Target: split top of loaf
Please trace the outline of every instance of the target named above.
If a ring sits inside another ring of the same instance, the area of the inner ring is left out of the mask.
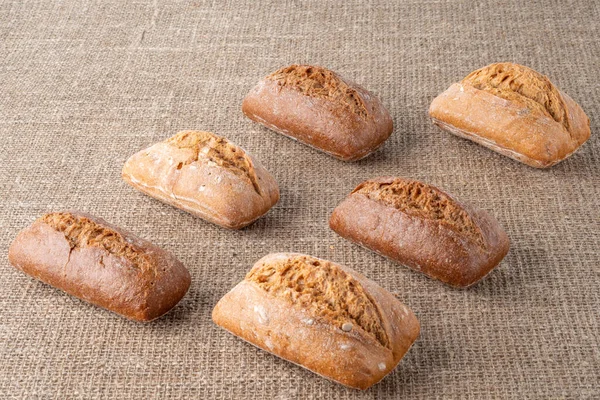
[[[186,160],[179,163],[176,168],[180,169],[184,166],[199,161],[200,157],[205,157],[209,163],[214,163],[219,166],[230,171],[251,183],[255,191],[260,195],[261,189],[252,160],[243,149],[224,138],[209,132],[201,131],[182,131],[164,142],[180,149],[186,149],[191,151],[191,156]]]
[[[464,207],[446,193],[433,186],[417,181],[399,178],[385,180],[372,180],[361,183],[352,193],[363,194],[368,198],[394,208],[410,216],[434,221],[466,237],[479,245],[483,247],[483,238],[481,230],[477,225]]]
[[[266,79],[276,82],[281,87],[285,87],[294,89],[307,96],[324,99],[341,105],[348,110],[364,119],[373,117],[368,110],[364,100],[356,89],[346,82],[338,75],[334,72],[323,67],[310,65],[291,65],[282,68],[268,75]]]
[[[354,388],[365,389],[376,383],[393,370],[419,335],[419,324],[413,313],[390,293],[352,269],[328,261],[297,253],[276,253],[265,256],[258,261],[244,279],[218,302],[213,312],[213,322],[239,337],[263,349],[325,377]]]
[[[560,92],[552,82],[545,76],[530,68],[521,65],[510,63],[496,63],[482,68],[471,73],[461,81],[461,83],[492,94],[507,100],[523,105],[534,114],[550,117],[563,126],[566,131],[571,131],[568,116],[567,105]]]
[[[282,258],[259,263],[247,274],[246,280],[254,283],[271,295],[284,300],[293,306],[305,310],[312,316],[340,329],[361,329],[367,337],[387,348],[390,347],[389,339],[382,322],[382,318],[378,307],[366,292],[360,283],[338,266],[330,262],[303,255],[297,255],[287,258]]]
[[[589,120],[579,105],[567,95],[559,90],[547,77],[532,69],[518,64],[504,62],[489,65],[473,72],[441,94],[432,102],[429,112],[434,122],[442,128],[456,135],[470,139],[504,155],[538,168],[549,167],[568,157],[580,147],[590,136]]]
[[[71,250],[76,248],[95,247],[104,250],[113,256],[122,258],[128,261],[132,267],[138,270],[142,273],[155,277],[157,273],[157,270],[148,256],[141,248],[142,244],[141,242],[136,246],[136,241],[130,237],[127,239],[119,232],[84,215],[67,212],[55,212],[44,215],[37,220],[45,224],[58,232],[62,233],[69,244]]]
[[[248,225],[267,212],[279,199],[279,190],[275,179],[251,156],[241,148],[225,138],[209,132],[199,131],[182,131],[176,135],[139,152],[128,159],[123,168],[122,175],[125,181],[142,192],[209,221],[230,229],[238,229]]]

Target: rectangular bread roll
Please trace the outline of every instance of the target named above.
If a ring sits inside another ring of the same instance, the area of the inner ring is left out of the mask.
[[[213,319],[216,324],[264,350],[308,369],[322,376],[353,388],[366,389],[377,382],[394,369],[419,335],[419,323],[412,311],[402,304],[390,293],[352,269],[327,261],[305,255],[292,253],[269,254],[257,262],[244,280],[223,297],[214,308]]]
[[[456,287],[467,287],[477,282],[489,273],[507,254],[509,247],[509,238],[495,219],[483,210],[475,210],[460,203],[446,193],[437,188],[417,181],[402,178],[382,177],[363,182],[335,209],[330,218],[330,227],[341,236],[422,273]]]
[[[429,112],[433,122],[441,128],[461,137],[474,141],[499,153],[536,168],[547,168],[570,156],[590,137],[590,122],[580,106],[567,95],[563,93],[545,76],[527,67],[511,63],[497,63],[485,67],[471,73],[460,82],[453,85],[433,100]]]
[[[279,188],[272,175],[240,147],[213,133],[198,131],[183,131],[164,141],[158,143],[131,156],[124,165],[122,172],[123,179],[133,187],[148,195],[214,223],[230,229],[240,229],[250,224],[263,215],[279,201]]]
[[[376,96],[356,84],[344,79],[334,72],[322,67],[307,65],[290,65],[274,72],[259,82],[250,92],[243,101],[242,110],[247,117],[277,132],[315,148],[344,161],[354,161],[365,157],[382,145],[393,132],[393,123],[389,113]]]
[[[45,215],[19,233],[9,249],[9,261],[13,266],[31,276],[81,299],[114,312],[134,321],[149,321],[159,317],[174,307],[187,292],[191,281],[189,272],[175,256],[145,240],[136,237],[98,218],[80,212],[58,212]]]

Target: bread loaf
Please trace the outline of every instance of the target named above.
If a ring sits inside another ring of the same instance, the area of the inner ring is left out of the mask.
[[[208,132],[196,131],[183,131],[165,141],[156,144],[131,156],[124,165],[122,172],[123,179],[133,187],[164,202],[189,212],[206,220],[230,229],[239,229],[248,225],[266,213],[279,199],[279,190],[275,179],[254,159],[242,149],[224,138]]]
[[[306,368],[320,375],[353,388],[365,389],[376,383],[393,370],[419,335],[419,324],[414,314],[391,294],[359,273],[334,263],[305,255],[292,253],[269,254],[257,262],[244,280],[223,297],[214,308],[213,319],[216,324],[262,349]]]
[[[363,182],[335,209],[330,218],[330,227],[343,237],[377,252],[399,263],[456,287],[468,287],[486,276],[503,258],[509,250],[509,239],[496,220],[483,210],[476,210],[461,204],[449,195],[434,187],[417,181],[402,178],[382,177]]]
[[[352,161],[360,159],[368,155],[380,146],[391,135],[393,128],[392,120],[388,112],[375,96],[358,85],[344,79],[335,73],[322,67],[307,65],[290,65],[274,72],[259,82],[244,99],[241,109],[249,118],[273,130],[345,161]]]
[[[473,72],[460,82],[454,84],[431,103],[429,113],[434,123],[440,127],[454,134],[474,141],[495,151],[536,168],[550,167],[571,155],[590,137],[590,124],[588,118],[578,104],[567,95],[556,88],[547,77],[527,67],[511,63],[496,63]]]
[[[19,233],[9,249],[9,261],[13,266],[31,276],[81,299],[136,321],[149,321],[159,317],[174,307],[186,293],[190,285],[190,274],[174,256],[147,241],[136,237],[98,218],[80,212],[57,212],[44,215]]]

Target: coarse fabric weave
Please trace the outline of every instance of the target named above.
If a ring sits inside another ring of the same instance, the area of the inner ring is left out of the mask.
[[[234,1],[4,0],[0,2],[0,290],[0,398],[5,399],[334,399],[435,398],[600,399],[600,86],[600,1],[419,0],[401,1],[326,0],[314,1]],[[388,289],[415,311],[422,325],[421,336],[397,368],[381,382],[365,392],[348,389],[258,349],[221,330],[210,321],[212,308],[264,254],[281,251],[302,252],[350,266]],[[16,233],[45,212],[75,208],[102,217],[174,253],[190,270],[193,282],[187,295],[171,313],[149,324],[134,323],[88,304],[26,276],[9,265],[6,252]],[[401,175],[437,185],[466,203],[492,212],[511,238],[511,250],[500,266],[478,285],[466,290],[455,290],[339,238],[326,223],[334,207],[362,180],[383,175]],[[496,61],[518,62],[546,74],[560,89],[575,99],[591,119],[592,138],[572,157],[548,170],[536,170],[436,128],[426,114],[432,98],[473,70]],[[120,169],[130,154],[185,129],[209,130],[230,139],[258,158],[280,183],[281,201],[265,217],[241,232],[222,229],[135,191],[121,180]],[[396,127],[392,136],[378,152],[356,163],[344,163],[266,129],[245,118],[240,109],[242,98],[261,77],[290,63],[311,63],[327,67],[375,92],[391,112]]]

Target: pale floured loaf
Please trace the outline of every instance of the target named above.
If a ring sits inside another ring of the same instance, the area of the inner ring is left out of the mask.
[[[123,179],[133,187],[153,197],[219,225],[232,229],[238,229],[248,225],[266,213],[279,199],[279,189],[274,177],[252,157],[241,148],[224,138],[209,132],[197,131],[182,131],[176,135],[139,152],[130,157],[125,164],[122,171]]]
[[[390,293],[352,269],[328,261],[305,255],[293,253],[277,253],[268,255],[257,262],[244,280],[220,300],[213,311],[213,319],[216,324],[247,341],[269,352],[306,368],[322,376],[354,388],[365,389],[376,383],[393,370],[418,336],[419,324],[414,314]]]
[[[434,123],[444,129],[454,134],[474,141],[502,154],[537,168],[549,167],[572,155],[590,136],[590,126],[589,119],[578,104],[567,95],[563,93],[545,76],[527,67],[511,63],[495,63],[473,72],[441,94],[431,103],[429,113]]]

